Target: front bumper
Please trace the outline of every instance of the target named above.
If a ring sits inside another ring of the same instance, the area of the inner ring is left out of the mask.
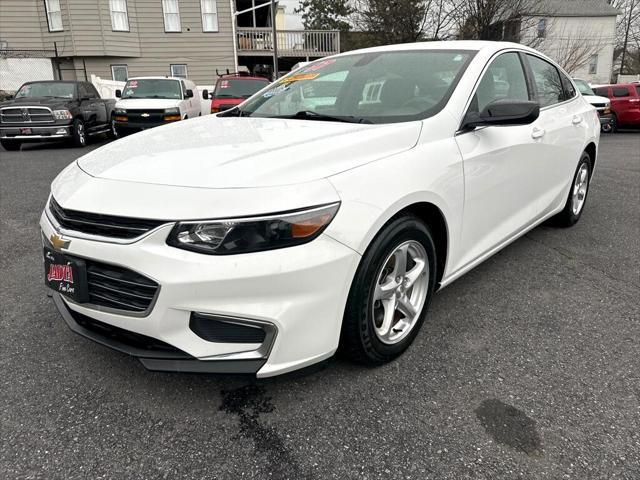
[[[20,126],[13,126],[9,127],[5,126],[0,126],[0,138],[7,140],[36,141],[42,141],[71,138],[71,125],[65,125],[36,126],[30,125],[22,125]],[[31,133],[25,133],[26,129],[30,129]]]
[[[171,121],[167,121],[161,120],[163,121],[137,122],[115,122],[115,125],[118,130],[122,132],[131,132],[129,133],[137,132],[153,128],[160,126],[169,124],[174,123],[179,120]]]
[[[347,295],[360,258],[356,252],[325,235],[305,245],[266,252],[226,256],[210,256],[185,251],[166,245],[166,238],[173,225],[169,224],[155,230],[135,243],[120,244],[73,238],[65,253],[127,268],[149,277],[161,286],[152,310],[144,317],[73,303],[63,297],[54,296],[58,308],[72,330],[105,345],[138,357],[147,368],[155,370],[243,373],[254,373],[259,377],[273,376],[310,365],[331,356],[337,348]],[[273,326],[274,333],[268,344],[211,342],[199,337],[190,327],[190,319],[194,313],[235,318]],[[145,356],[107,335],[87,332],[73,315],[157,340],[177,350],[171,358],[157,357],[155,352]],[[58,232],[44,212],[40,224],[45,239]]]

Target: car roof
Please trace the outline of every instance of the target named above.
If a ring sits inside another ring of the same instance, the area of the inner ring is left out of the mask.
[[[473,40],[453,40],[449,41],[440,41],[420,42],[401,44],[388,45],[368,48],[341,53],[335,56],[345,56],[356,53],[385,52],[396,51],[419,50],[458,50],[481,51],[497,52],[509,48],[513,48],[538,54],[541,53],[529,47],[519,44],[510,42]]]
[[[159,80],[164,79],[162,80],[191,81],[189,80],[181,77],[163,76],[142,76],[138,77],[132,77],[127,79],[127,81],[132,80],[144,80],[148,79]]]
[[[218,80],[229,80],[233,79],[242,80],[257,80],[269,82],[268,78],[258,76],[240,75],[228,74],[224,74],[219,77]]]

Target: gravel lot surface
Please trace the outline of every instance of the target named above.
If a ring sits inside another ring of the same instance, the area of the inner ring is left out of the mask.
[[[402,358],[381,368],[365,369],[336,358],[306,371],[260,382],[247,377],[149,373],[135,360],[76,336],[64,324],[44,288],[38,222],[52,179],[65,165],[87,150],[37,146],[18,152],[0,151],[0,368],[0,478],[87,479],[518,479],[640,479],[640,132],[628,132],[603,136],[597,170],[581,223],[570,229],[537,228],[435,296],[428,320],[413,346]]]

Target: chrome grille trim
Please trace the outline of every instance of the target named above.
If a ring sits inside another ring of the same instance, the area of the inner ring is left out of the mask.
[[[51,108],[46,107],[27,106],[21,107],[16,107],[12,106],[0,109],[0,123],[9,124],[42,123],[54,123],[55,121]]]

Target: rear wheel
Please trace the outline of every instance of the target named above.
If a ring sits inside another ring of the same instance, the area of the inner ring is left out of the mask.
[[[85,147],[87,142],[87,136],[84,123],[81,119],[75,119],[73,126],[72,137],[73,145],[76,147]]]
[[[430,229],[416,216],[404,215],[389,222],[374,240],[363,256],[350,290],[341,333],[341,351],[353,360],[370,365],[378,365],[391,361],[405,351],[414,340],[425,318],[435,284],[436,264],[435,248]]]
[[[552,222],[555,226],[562,227],[569,227],[578,222],[584,209],[587,197],[592,168],[592,161],[588,152],[583,152],[581,159],[575,172],[569,194],[563,210],[552,218]]]
[[[6,140],[2,139],[4,140],[0,140],[0,144],[5,150],[10,151],[16,151],[20,150],[21,146],[21,142],[20,141],[12,140]]]

